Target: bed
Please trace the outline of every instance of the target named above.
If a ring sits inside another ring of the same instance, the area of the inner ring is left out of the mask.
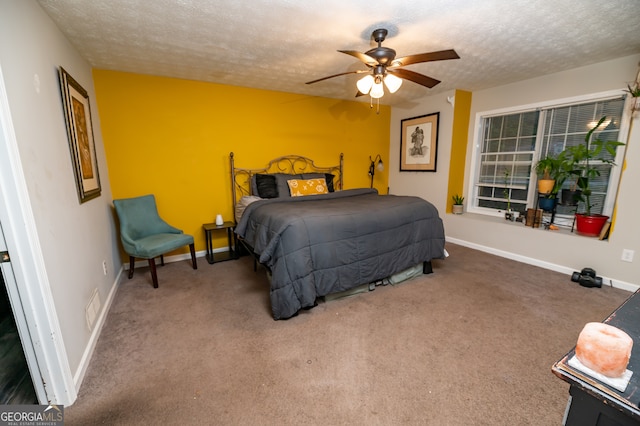
[[[258,261],[266,267],[270,277],[270,299],[273,318],[277,320],[293,317],[302,309],[313,308],[319,298],[385,279],[417,265],[422,265],[423,273],[432,273],[431,260],[445,258],[443,225],[436,208],[429,202],[419,197],[386,195],[379,195],[376,190],[367,188],[343,189],[343,154],[336,166],[317,167],[311,159],[300,156],[284,156],[272,160],[262,169],[236,168],[234,154],[230,153],[232,196],[236,220],[235,232],[238,240]],[[311,186],[311,194],[296,192],[303,187]]]

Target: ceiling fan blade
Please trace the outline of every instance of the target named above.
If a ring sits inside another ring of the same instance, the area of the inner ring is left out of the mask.
[[[357,73],[368,72],[370,71],[368,70],[358,70],[356,71],[352,71],[340,73],[325,77],[311,81],[304,83],[307,84],[311,84],[315,83],[332,78],[344,75]]]
[[[358,51],[348,50],[338,50],[338,52],[344,53],[352,56],[355,57],[361,61],[369,66],[373,66],[377,65],[377,60],[372,57]]]
[[[458,54],[452,49],[439,51],[426,53],[411,55],[394,59],[391,64],[391,67],[395,67],[404,66],[412,64],[443,60],[458,59],[460,58]]]
[[[441,82],[436,79],[427,76],[411,71],[403,69],[387,69],[388,73],[392,73],[398,77],[415,82],[428,88],[432,88]]]

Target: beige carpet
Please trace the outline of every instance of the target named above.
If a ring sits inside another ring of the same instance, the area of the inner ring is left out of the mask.
[[[153,290],[147,269],[138,270],[132,280],[123,279],[75,404],[65,410],[66,425],[114,424],[127,425],[560,425],[565,410],[569,386],[551,373],[551,365],[571,349],[585,322],[603,320],[632,293],[612,288],[588,289],[571,282],[569,277],[448,243],[449,259],[434,262],[434,272],[395,286],[377,287],[374,291],[324,303],[289,320],[275,321],[271,318],[264,268],[255,273],[249,258],[210,265],[200,258],[198,270],[193,271],[187,260],[158,268],[159,288]]]

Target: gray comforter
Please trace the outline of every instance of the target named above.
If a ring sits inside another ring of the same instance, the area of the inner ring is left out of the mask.
[[[294,316],[300,309],[314,306],[318,297],[347,290],[360,285],[383,279],[422,262],[444,257],[444,228],[436,207],[419,197],[379,195],[375,189],[353,189],[321,195],[292,198],[280,198],[257,201],[247,207],[235,231],[259,256],[259,261],[270,268],[272,275],[270,297],[274,320]]]

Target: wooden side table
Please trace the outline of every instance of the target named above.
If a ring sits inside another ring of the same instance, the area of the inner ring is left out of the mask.
[[[219,262],[237,259],[236,251],[234,250],[235,242],[235,236],[234,232],[235,222],[227,221],[221,225],[217,225],[214,223],[203,224],[203,228],[205,233],[206,247],[206,258],[209,264],[213,264]],[[213,251],[212,232],[215,231],[226,230],[227,230],[228,244],[228,252],[214,255]]]

